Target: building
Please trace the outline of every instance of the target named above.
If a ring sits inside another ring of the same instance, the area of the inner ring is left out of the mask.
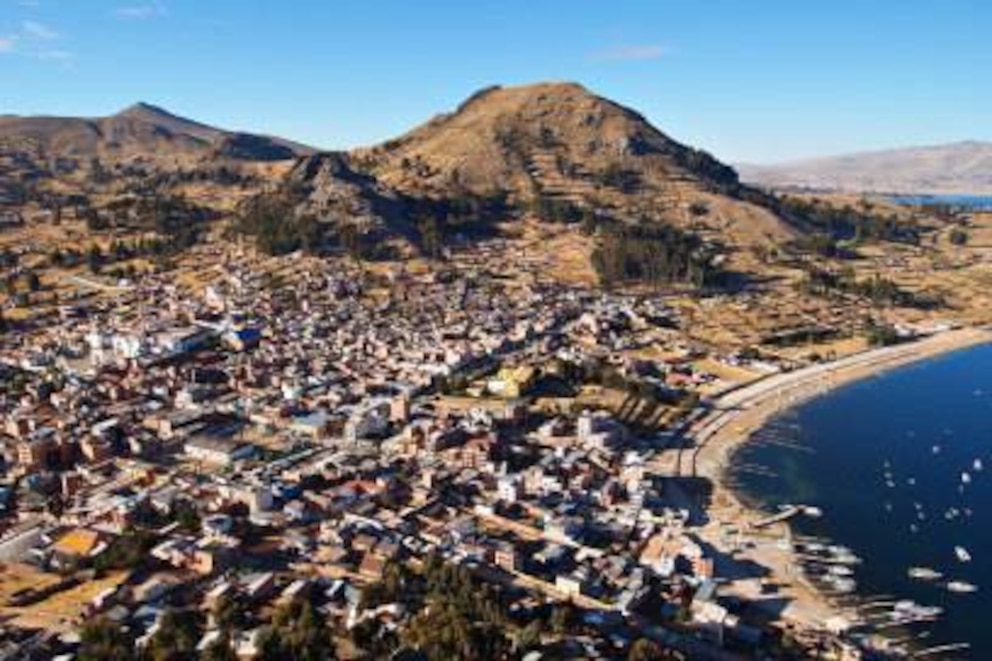
[[[220,466],[228,466],[238,461],[250,458],[256,453],[257,448],[251,444],[241,443],[232,438],[204,435],[191,438],[185,444],[184,449],[186,454],[190,459],[208,464]]]
[[[511,368],[506,367],[501,368],[496,376],[487,382],[487,390],[493,395],[510,399],[522,397],[532,388],[536,378],[536,369],[531,366],[520,366]]]

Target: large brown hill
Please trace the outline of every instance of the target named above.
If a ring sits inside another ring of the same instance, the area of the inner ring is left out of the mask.
[[[180,117],[152,105],[139,103],[111,116],[98,118],[0,116],[0,152],[21,151],[45,158],[55,157],[86,162],[95,158],[109,164],[142,161],[164,166],[190,164],[218,157],[262,161],[291,159],[313,151],[299,145],[275,138],[230,132]]]
[[[681,224],[702,222],[690,209],[711,209],[709,220],[731,235],[734,243],[785,239],[792,231],[772,213],[734,197],[741,188],[734,170],[706,153],[680,143],[654,127],[640,113],[594,94],[576,83],[544,83],[516,87],[491,87],[475,93],[451,113],[443,114],[401,136],[371,148],[355,150],[351,155],[354,164],[373,175],[380,183],[409,196],[447,198],[468,192],[475,194],[506,193],[512,201],[524,205],[543,199],[601,211],[616,217],[633,220],[648,218]]]

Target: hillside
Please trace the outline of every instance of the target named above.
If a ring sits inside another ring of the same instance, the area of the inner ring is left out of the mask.
[[[749,183],[775,189],[798,188],[852,192],[874,192],[920,194],[992,194],[992,143],[970,141],[944,145],[868,152],[798,161],[769,166],[749,165],[738,166],[742,179]]]
[[[456,199],[466,195],[483,196],[504,195],[517,208],[558,211],[583,208],[628,220],[653,219],[678,224],[715,224],[733,243],[783,239],[791,231],[771,213],[733,198],[740,187],[734,170],[708,154],[682,144],[658,130],[637,112],[594,94],[576,83],[544,83],[517,87],[491,87],[475,93],[452,112],[441,115],[395,139],[350,154],[353,162],[386,186],[414,199]]]
[[[287,160],[312,151],[308,148],[275,138],[230,132],[180,117],[152,105],[139,103],[111,116],[99,118],[0,116],[0,154],[21,154],[40,159],[58,158],[86,164],[95,158],[107,164],[145,162],[165,167],[187,165],[214,158],[256,161]]]
[[[458,188],[484,194],[498,187],[523,200],[539,192],[573,201],[609,198],[612,193],[664,193],[674,203],[680,192],[736,186],[736,173],[706,154],[684,146],[658,131],[636,112],[595,95],[578,84],[550,83],[508,88],[494,87],[475,93],[450,114],[441,115],[402,136],[359,154],[368,157],[376,175],[386,183],[411,192],[446,193]]]

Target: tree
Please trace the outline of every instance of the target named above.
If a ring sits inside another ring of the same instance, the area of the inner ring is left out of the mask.
[[[615,223],[600,225],[600,235],[598,244],[592,255],[592,264],[604,285],[609,286],[631,282],[641,282],[656,285],[671,283],[684,283],[699,286],[711,283],[719,273],[713,265],[707,250],[698,236],[668,225],[646,222],[636,225]]]
[[[183,499],[177,499],[173,504],[171,514],[174,521],[186,532],[197,532],[200,530],[201,522],[200,516],[195,504],[191,500]]]
[[[886,324],[879,324],[868,327],[866,335],[869,346],[878,347],[890,346],[899,343],[901,339],[895,328]]]
[[[164,613],[160,619],[158,628],[148,644],[147,653],[150,661],[185,661],[195,656],[197,643],[202,635],[202,619],[196,611],[179,611],[169,610]]]
[[[117,661],[134,657],[134,647],[132,639],[114,622],[104,617],[100,617],[85,624],[80,633],[81,642],[78,657],[79,661]]]
[[[505,610],[497,596],[488,585],[478,582],[467,567],[446,563],[436,553],[425,558],[423,578],[427,592],[426,604],[401,632],[401,640],[409,646],[418,650],[431,659],[503,659],[511,650],[506,636],[507,624]]]
[[[148,553],[157,541],[156,537],[150,532],[131,528],[125,531],[123,535],[114,540],[106,552],[98,556],[94,562],[96,570],[122,569],[134,569],[149,561]]]
[[[518,632],[514,642],[515,650],[518,654],[522,654],[539,646],[541,642],[541,634],[543,630],[543,623],[539,620],[534,620]]]
[[[554,632],[560,634],[566,633],[571,626],[574,618],[574,609],[569,602],[564,604],[556,605],[552,611],[549,624]]]
[[[311,603],[305,600],[295,600],[277,609],[271,624],[260,632],[258,645],[260,652],[260,658],[264,661],[281,661],[288,659],[299,661],[323,661],[336,658],[333,652],[333,639],[322,616],[316,612]]]
[[[40,278],[36,272],[32,271],[27,274],[26,278],[28,289],[32,292],[38,292],[41,288],[42,284]]]
[[[205,651],[200,655],[200,661],[237,661],[238,658],[233,648],[229,634],[223,633],[219,638],[209,645]]]
[[[959,228],[953,228],[949,234],[949,240],[953,246],[962,246],[968,244],[969,236],[967,232]]]
[[[93,244],[88,252],[87,263],[90,271],[95,274],[100,272],[104,259],[103,253],[99,245]]]
[[[663,651],[657,644],[650,640],[644,638],[640,638],[631,645],[628,656],[628,661],[658,661],[664,658]]]
[[[218,628],[225,632],[229,632],[241,628],[244,624],[246,620],[245,613],[242,604],[235,599],[227,595],[223,595],[216,602],[211,613]]]
[[[709,206],[704,202],[699,201],[695,201],[690,204],[689,209],[689,213],[694,217],[700,217],[708,215],[709,211]]]
[[[444,237],[441,225],[436,217],[432,215],[428,215],[421,218],[417,223],[417,229],[419,236],[420,246],[423,253],[432,259],[440,259],[443,254]]]

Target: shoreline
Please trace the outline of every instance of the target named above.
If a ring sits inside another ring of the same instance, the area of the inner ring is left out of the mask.
[[[839,617],[848,620],[849,610],[838,603],[836,598],[812,585],[794,570],[796,559],[792,548],[782,548],[778,542],[792,540],[792,530],[785,521],[759,533],[749,532],[757,541],[752,547],[740,548],[741,533],[737,532],[737,543],[732,541],[733,532],[746,530],[748,524],[768,514],[746,505],[728,482],[728,473],[734,453],[775,417],[788,410],[847,385],[905,366],[942,355],[992,342],[992,331],[982,328],[963,328],[939,333],[913,342],[860,352],[832,362],[767,377],[724,393],[708,401],[711,409],[686,432],[697,444],[685,452],[689,457],[679,457],[680,474],[706,478],[712,485],[710,504],[706,512],[710,521],[699,530],[699,537],[736,563],[753,563],[768,570],[768,578],[757,581],[752,577],[731,579],[727,586],[728,591],[757,604],[768,599],[761,587],[765,580],[773,581],[777,589],[771,599],[788,603],[775,613],[775,620],[807,629],[823,629],[828,620]]]

